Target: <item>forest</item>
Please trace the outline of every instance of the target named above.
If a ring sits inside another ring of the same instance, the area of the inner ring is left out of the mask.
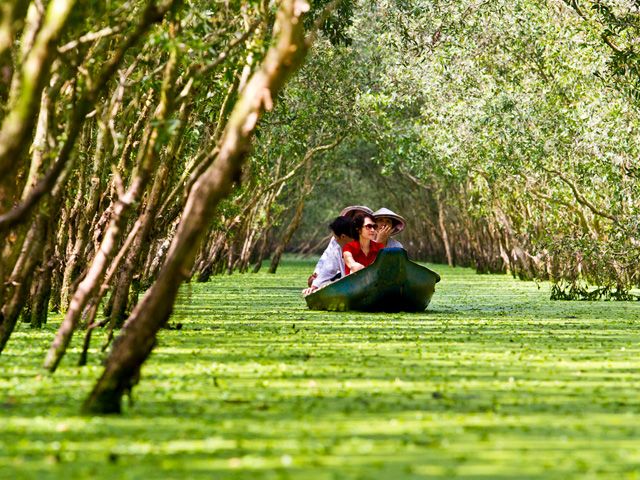
[[[353,344],[365,349],[367,331],[383,345],[385,333],[371,314],[309,316],[300,293],[330,237],[328,224],[347,204],[390,208],[408,221],[401,238],[410,258],[445,273],[422,323],[414,317],[379,316],[405,334],[406,346],[438,331],[458,342],[472,329],[480,339],[473,362],[492,362],[489,352],[506,340],[477,328],[505,328],[508,336],[527,336],[523,329],[570,329],[578,338],[590,324],[603,337],[591,359],[622,348],[621,375],[637,368],[637,331],[640,303],[640,3],[628,0],[141,0],[4,0],[0,6],[0,349],[1,416],[12,416],[19,378],[49,382],[70,393],[67,415],[145,415],[144,399],[159,396],[157,359],[166,357],[169,346],[195,341],[188,349],[215,348],[219,364],[237,357],[254,358],[248,345],[238,346],[255,327],[253,340],[269,360],[269,345],[284,350],[280,329],[318,329],[317,335],[336,335],[324,322],[354,323]],[[334,477],[299,471],[312,478],[421,478],[400,461],[397,471],[337,470]],[[340,350],[323,351],[322,342],[302,353],[294,341],[276,362],[305,355],[330,362],[315,367],[329,377]],[[435,387],[428,399],[450,400],[453,413],[464,415],[452,394]],[[574,476],[586,462],[590,474],[604,473],[586,457],[560,474]],[[626,445],[635,462],[623,464],[625,474],[638,473],[638,444]],[[577,345],[532,346],[536,363],[547,347],[569,351]],[[624,385],[612,405],[632,407]],[[45,416],[56,396],[48,392],[37,413]],[[449,477],[456,468],[449,463],[431,474]],[[277,468],[289,467],[293,453],[283,452]],[[471,402],[496,405],[496,400],[479,394]],[[0,472],[18,457],[0,455]],[[181,381],[176,356],[170,381]],[[270,404],[268,398],[245,400],[255,406]],[[607,319],[619,336],[608,338]],[[385,374],[391,382],[402,378],[397,371]],[[445,365],[437,366],[437,375],[447,376]],[[77,375],[82,385],[67,384]],[[552,414],[572,411],[565,405]],[[500,323],[513,314],[515,323]]]

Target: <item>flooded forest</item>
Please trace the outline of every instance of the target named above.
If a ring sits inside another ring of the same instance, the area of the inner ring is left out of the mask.
[[[640,301],[640,6],[635,1],[599,0],[245,0],[4,0],[0,6],[0,420],[0,473],[17,478],[123,478],[319,478],[438,478],[465,477],[636,478],[640,473],[637,401]],[[301,293],[332,236],[329,224],[347,206],[397,211],[406,222],[398,236],[410,260],[439,272],[432,303],[420,313],[336,312],[309,310]]]

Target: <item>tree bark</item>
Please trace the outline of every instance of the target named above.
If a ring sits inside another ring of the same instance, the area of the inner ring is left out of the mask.
[[[307,50],[301,14],[309,8],[304,0],[284,0],[278,12],[275,30],[278,38],[267,53],[261,68],[252,76],[235,106],[220,142],[219,152],[216,159],[195,183],[189,195],[179,228],[174,238],[165,263],[156,281],[135,308],[114,345],[101,376],[83,407],[85,412],[102,413],[120,412],[122,394],[131,390],[143,363],[149,356],[156,341],[156,333],[168,320],[181,282],[189,275],[203,234],[210,218],[219,202],[228,195],[240,177],[242,165],[249,151],[252,137],[259,119],[264,110],[272,108],[272,102],[288,78],[302,62]]]
[[[272,256],[270,266],[268,272],[272,274],[276,273],[281,257],[283,253],[298,227],[299,227],[304,209],[305,201],[306,196],[310,193],[311,189],[310,175],[311,171],[311,156],[309,156],[307,160],[305,175],[299,201],[292,219],[283,236],[281,241]]]
[[[19,88],[13,88],[9,100],[10,109],[9,113],[4,119],[0,128],[0,176],[3,180],[0,184],[0,210],[10,204],[14,197],[16,186],[13,173],[22,165],[21,158],[28,145],[35,123],[36,115],[40,100],[40,93],[46,84],[49,73],[49,69],[57,53],[56,48],[56,42],[64,28],[76,0],[53,0],[48,6],[42,26],[39,28],[32,47],[24,59],[19,77]]]
[[[114,207],[109,227],[85,277],[79,285],[72,298],[69,309],[50,348],[43,367],[51,372],[55,371],[64,354],[86,305],[101,286],[103,277],[108,267],[109,263],[118,244],[130,210],[140,198],[145,189],[156,162],[160,135],[165,123],[173,108],[171,90],[174,84],[177,58],[174,50],[167,64],[160,102],[154,116],[153,128],[148,132],[144,148],[140,153],[137,172],[128,191],[117,201]]]
[[[173,165],[180,147],[187,116],[190,110],[183,103],[179,117],[180,127],[171,140],[165,160],[160,165],[156,174],[142,214],[138,220],[139,228],[131,243],[126,260],[115,283],[112,308],[110,314],[110,329],[121,327],[124,320],[129,298],[128,293],[136,271],[140,270],[140,264],[142,253],[149,241],[149,237],[170,170]]]
[[[447,262],[450,267],[453,267],[453,260],[451,252],[451,249],[448,237],[448,233],[446,228],[445,221],[444,207],[441,196],[438,196],[438,221],[441,235],[444,246]]]
[[[21,253],[10,278],[10,287],[5,298],[5,301],[0,311],[0,352],[3,351],[14,329],[29,291],[30,283],[26,281],[31,277],[41,257],[42,251],[43,240],[45,233],[45,218],[41,214],[36,222],[34,222],[28,232],[27,237],[23,245]]]

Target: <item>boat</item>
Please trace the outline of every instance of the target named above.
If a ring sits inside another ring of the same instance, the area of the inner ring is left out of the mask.
[[[346,276],[315,291],[305,297],[306,303],[311,310],[345,311],[350,310],[373,312],[423,312],[429,304],[435,290],[435,284],[440,281],[440,276],[435,272],[408,259],[407,252],[401,248],[386,248],[379,252],[373,264],[359,271]]]

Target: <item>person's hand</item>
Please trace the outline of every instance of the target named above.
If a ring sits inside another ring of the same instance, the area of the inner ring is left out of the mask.
[[[354,273],[361,270],[365,268],[365,266],[357,262],[354,262],[350,268],[351,273]]]
[[[393,230],[393,227],[388,225],[382,225],[380,226],[379,226],[377,231],[376,242],[384,244],[386,247],[386,245],[391,234]]]
[[[310,295],[308,294],[312,293],[317,290],[317,287],[313,286],[309,286],[311,287],[305,289],[302,291],[302,295],[305,296]]]
[[[314,281],[318,274],[315,271],[313,274],[309,276],[307,281],[308,285],[308,287],[310,287],[312,286],[312,282]]]

